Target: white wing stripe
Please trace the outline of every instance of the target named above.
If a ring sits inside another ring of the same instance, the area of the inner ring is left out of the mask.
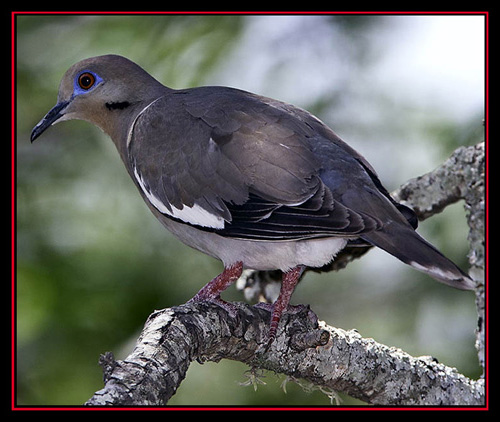
[[[220,229],[224,228],[224,220],[222,217],[212,214],[200,206],[196,204],[192,207],[184,206],[181,210],[168,203],[169,208],[147,188],[141,176],[138,172],[136,167],[134,165],[134,175],[139,185],[149,201],[161,213],[166,214],[190,224],[206,227]]]

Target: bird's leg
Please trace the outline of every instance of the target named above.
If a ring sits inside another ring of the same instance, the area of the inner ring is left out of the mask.
[[[220,294],[232,284],[241,276],[243,269],[243,262],[237,262],[234,264],[224,268],[224,271],[219,275],[213,279],[200,290],[189,302],[198,302],[205,301],[214,302],[220,305],[229,312],[233,317],[236,313],[236,308],[229,303],[220,298]]]
[[[270,327],[268,335],[268,345],[274,341],[276,334],[279,322],[283,313],[287,309],[293,292],[305,268],[304,266],[298,266],[288,271],[283,273],[282,282],[280,293],[272,308]]]

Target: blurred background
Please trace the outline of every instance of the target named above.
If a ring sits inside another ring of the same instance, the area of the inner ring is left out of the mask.
[[[154,310],[184,303],[221,270],[220,263],[177,242],[152,216],[128,176],[111,141],[100,130],[82,121],[63,122],[51,128],[32,145],[29,140],[30,131],[56,102],[59,81],[68,67],[83,58],[110,53],[127,56],[169,87],[181,88],[205,85],[232,86],[291,103],[314,113],[371,162],[390,192],[409,179],[433,170],[458,147],[483,142],[484,94],[484,16],[439,16],[327,15],[323,16],[155,15],[18,15],[16,19],[17,121],[17,400],[19,405],[80,405],[102,387],[102,371],[97,362],[100,354],[112,350],[118,360],[128,355],[148,315]],[[363,336],[402,349],[415,356],[429,355],[475,379],[481,374],[474,345],[477,318],[473,293],[454,290],[420,274],[379,250],[373,250],[340,272],[307,275],[296,290],[291,303],[307,303],[328,324],[345,329],[357,329]],[[288,382],[285,393],[281,385],[286,377],[266,372],[258,389],[244,386],[246,366],[237,362],[223,361],[218,363],[192,364],[183,383],[168,405],[329,405],[330,399],[323,393]],[[421,224],[419,232],[467,270],[467,226],[462,202]],[[244,300],[243,294],[233,287],[223,296],[229,300]],[[361,404],[349,397],[341,396],[342,404]]]

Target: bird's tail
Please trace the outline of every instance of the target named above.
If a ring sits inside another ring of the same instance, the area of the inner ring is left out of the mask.
[[[363,239],[384,250],[409,265],[420,271],[422,271],[439,281],[453,287],[464,290],[472,290],[476,287],[474,281],[456,265],[433,246],[424,239],[409,226],[397,224],[389,224],[382,229],[362,235]]]

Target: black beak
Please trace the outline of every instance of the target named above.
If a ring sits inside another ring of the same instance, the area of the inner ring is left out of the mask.
[[[63,116],[62,111],[66,108],[70,101],[65,101],[57,104],[50,110],[40,122],[36,125],[32,131],[31,136],[31,143],[37,138],[50,126]]]

